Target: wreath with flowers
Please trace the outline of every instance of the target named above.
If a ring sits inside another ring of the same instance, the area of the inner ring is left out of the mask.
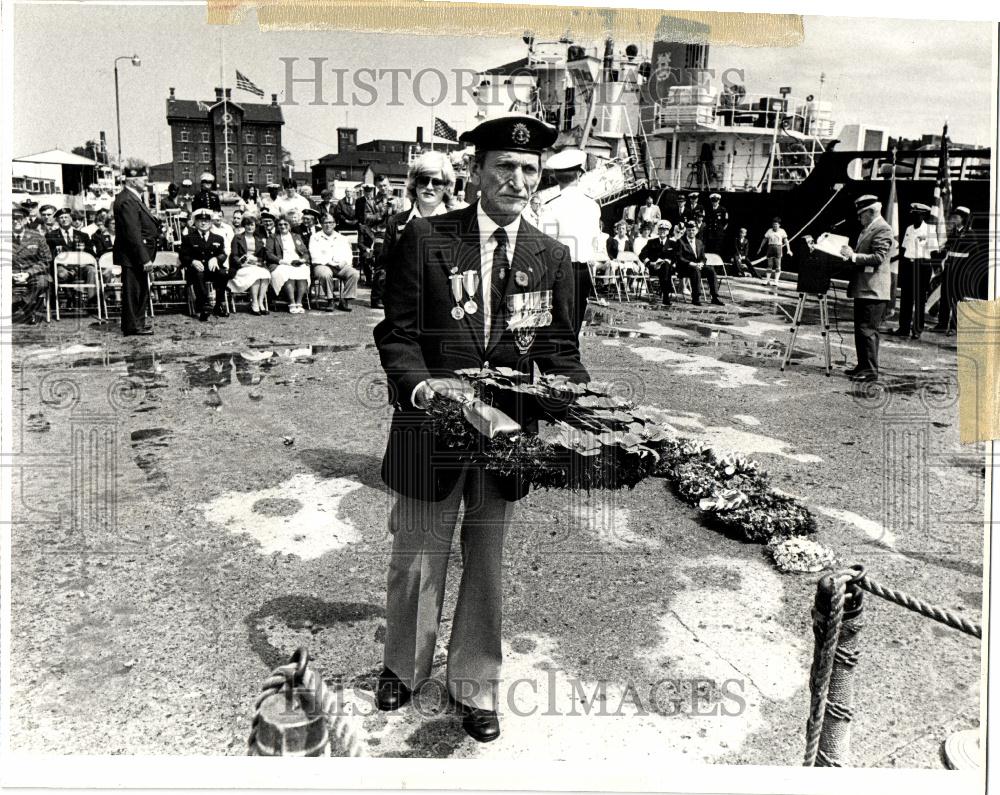
[[[765,544],[816,533],[815,516],[795,499],[772,488],[767,474],[756,461],[735,453],[722,454],[703,443],[683,437],[670,425],[666,411],[650,406],[640,406],[615,392],[613,385],[599,382],[575,383],[565,376],[547,375],[533,381],[525,374],[508,368],[460,369],[457,374],[472,384],[476,398],[464,403],[438,397],[428,406],[438,442],[501,476],[516,475],[536,488],[582,490],[633,488],[648,477],[664,478],[678,497],[699,510],[707,524],[748,541]],[[517,421],[500,407],[516,406]]]

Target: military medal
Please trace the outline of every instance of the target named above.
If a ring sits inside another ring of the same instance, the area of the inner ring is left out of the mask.
[[[528,276],[526,272],[522,271],[516,271],[514,276],[515,280],[515,284],[520,287],[526,287],[528,284]]]
[[[463,277],[459,274],[454,274],[449,277],[451,291],[456,304],[451,311],[451,316],[457,321],[465,317],[465,312],[460,304],[463,294]]]
[[[478,310],[478,306],[473,297],[477,294],[479,283],[479,272],[470,269],[463,272],[463,281],[465,292],[469,297],[464,304],[464,311],[469,315],[475,314]]]

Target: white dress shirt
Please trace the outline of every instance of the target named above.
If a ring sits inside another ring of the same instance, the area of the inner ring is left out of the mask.
[[[310,201],[300,194],[296,194],[294,197],[284,196],[277,198],[274,203],[274,212],[279,215],[283,216],[293,209],[297,209],[300,213],[305,210],[311,207]]]
[[[477,219],[479,231],[480,266],[480,278],[481,292],[474,299],[479,306],[479,310],[482,314],[484,346],[488,346],[492,320],[492,304],[490,298],[493,258],[497,243],[494,235],[499,225],[485,213],[480,203],[477,202]],[[503,227],[507,235],[506,252],[509,266],[512,261],[521,219],[519,214],[512,222]],[[431,397],[431,391],[426,386],[427,382],[423,381],[416,386],[411,395],[411,403],[418,408],[424,408]]]
[[[479,229],[480,264],[480,281],[483,298],[481,309],[484,326],[484,344],[488,346],[492,317],[492,302],[489,298],[492,275],[493,258],[497,243],[494,235],[499,226],[495,221],[488,216],[482,208],[481,203],[477,203],[477,217]],[[519,214],[511,223],[503,227],[507,235],[506,253],[509,267],[512,260],[521,219]]]
[[[313,265],[326,265],[339,268],[351,265],[353,256],[350,241],[343,235],[335,231],[329,235],[322,231],[312,233],[310,238],[309,247],[310,257]]]
[[[595,242],[601,233],[600,226],[600,209],[598,204],[584,193],[578,186],[572,185],[562,189],[558,195],[544,206],[541,218],[541,229],[566,245],[570,250],[571,262],[589,262],[595,260]]]
[[[905,231],[903,241],[904,256],[910,259],[929,259],[932,252],[940,249],[935,227],[925,222],[921,222],[919,226],[910,225]]]

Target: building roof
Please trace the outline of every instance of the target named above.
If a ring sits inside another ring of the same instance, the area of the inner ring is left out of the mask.
[[[14,158],[14,162],[28,162],[50,164],[85,166],[89,166],[93,167],[97,165],[97,161],[58,149],[52,149],[46,151],[21,157]]]
[[[523,74],[532,74],[534,70],[528,66],[528,59],[526,57],[495,67],[486,70],[481,74],[500,75]]]
[[[213,107],[221,102],[215,100],[206,101],[167,99],[167,120],[182,119],[205,120]],[[243,111],[245,121],[253,123],[261,123],[284,124],[282,111],[279,105],[260,103],[238,103],[229,99],[227,103]]]

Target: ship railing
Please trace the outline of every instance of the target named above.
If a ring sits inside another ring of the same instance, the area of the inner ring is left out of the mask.
[[[989,181],[991,169],[991,154],[989,150],[950,149],[948,160],[949,179],[960,181]],[[902,180],[935,180],[938,174],[940,158],[939,149],[929,150],[897,151],[895,158],[896,178]],[[886,152],[871,156],[860,154],[848,169],[849,173],[856,178],[865,179],[888,179],[892,177],[893,159],[891,153]]]
[[[726,92],[719,94],[704,88],[684,86],[671,88],[668,97],[646,108],[644,121],[648,122],[653,133],[678,131],[708,127],[723,130],[774,129],[777,124],[808,137],[832,138],[834,125],[829,103],[802,100],[789,96],[785,97],[765,94],[737,94]]]

